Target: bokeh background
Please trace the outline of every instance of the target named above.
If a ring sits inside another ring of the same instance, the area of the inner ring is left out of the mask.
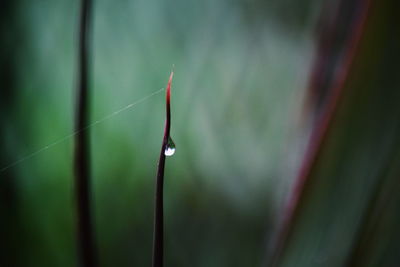
[[[91,118],[94,122],[165,87],[173,64],[175,74],[172,86],[172,135],[177,147],[175,155],[167,159],[165,193],[165,266],[259,266],[267,261],[267,248],[293,181],[301,163],[311,126],[305,107],[308,84],[317,45],[316,31],[321,11],[321,1],[235,0],[132,0],[114,1],[96,0],[93,5],[91,40]],[[0,156],[1,168],[17,163],[0,172],[0,220],[1,266],[75,266],[77,261],[75,225],[75,206],[73,176],[73,143],[77,55],[78,1],[56,0],[30,1],[6,1],[0,12],[1,27]],[[163,91],[90,128],[92,153],[94,219],[100,266],[151,266],[154,185],[158,156],[163,134],[165,100]]]

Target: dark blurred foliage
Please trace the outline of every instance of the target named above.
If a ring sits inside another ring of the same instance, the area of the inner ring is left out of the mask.
[[[17,96],[17,65],[15,61],[17,54],[18,46],[16,45],[21,37],[22,33],[18,32],[19,24],[16,12],[18,1],[6,1],[2,6],[0,13],[0,29],[1,33],[0,38],[0,79],[1,83],[0,92],[0,119],[1,123],[0,142],[1,151],[0,154],[0,162],[8,162],[12,157],[12,149],[8,141],[8,132],[5,131],[6,127],[13,127],[14,129],[18,126],[13,123],[14,117],[14,107]],[[11,171],[1,175],[0,184],[0,234],[2,241],[0,244],[0,266],[17,266],[21,265],[17,252],[20,247],[25,248],[25,244],[20,242],[28,235],[21,218],[20,214],[19,205],[20,199],[17,184],[16,175]]]
[[[398,266],[400,261],[398,240],[400,235],[398,224],[400,220],[399,204],[400,148],[400,109],[398,103],[400,96],[400,80],[397,74],[397,66],[400,59],[400,32],[395,22],[399,14],[400,8],[399,2],[390,0],[380,1],[342,1],[337,17],[331,23],[333,32],[326,33],[330,40],[322,40],[322,47],[314,71],[312,83],[318,90],[311,91],[317,95],[323,91],[324,95],[319,101],[319,111],[308,151],[305,155],[304,165],[295,183],[294,191],[298,197],[294,199],[295,209],[290,210],[290,215],[280,237],[282,247],[276,250],[275,266]]]
[[[343,66],[349,60],[348,51],[351,47],[352,38],[359,29],[357,27],[362,18],[363,10],[366,8],[367,2],[362,0],[355,1],[326,1],[320,13],[317,29],[317,52],[316,60],[313,67],[311,81],[309,86],[310,90],[310,105],[314,107],[314,112],[319,120],[324,108],[329,105],[330,100],[335,97],[333,92],[337,86],[336,80],[338,80],[343,73]]]

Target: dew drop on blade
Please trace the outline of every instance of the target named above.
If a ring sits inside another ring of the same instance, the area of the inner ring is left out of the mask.
[[[166,147],[164,152],[165,156],[171,156],[175,153],[176,149],[175,145],[171,137],[169,137]]]

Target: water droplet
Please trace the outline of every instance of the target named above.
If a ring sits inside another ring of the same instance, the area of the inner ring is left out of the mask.
[[[169,137],[166,147],[164,152],[165,156],[171,156],[175,153],[176,149],[175,143],[173,141],[171,137]]]

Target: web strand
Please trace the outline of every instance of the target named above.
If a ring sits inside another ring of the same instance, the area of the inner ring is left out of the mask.
[[[32,158],[48,149],[53,147],[69,139],[77,134],[105,121],[127,110],[132,108],[137,105],[141,103],[158,94],[164,90],[164,88],[162,88],[136,101],[101,118],[97,120],[83,128],[75,131],[37,150],[5,166],[0,169],[0,173],[5,171],[27,160]]]

